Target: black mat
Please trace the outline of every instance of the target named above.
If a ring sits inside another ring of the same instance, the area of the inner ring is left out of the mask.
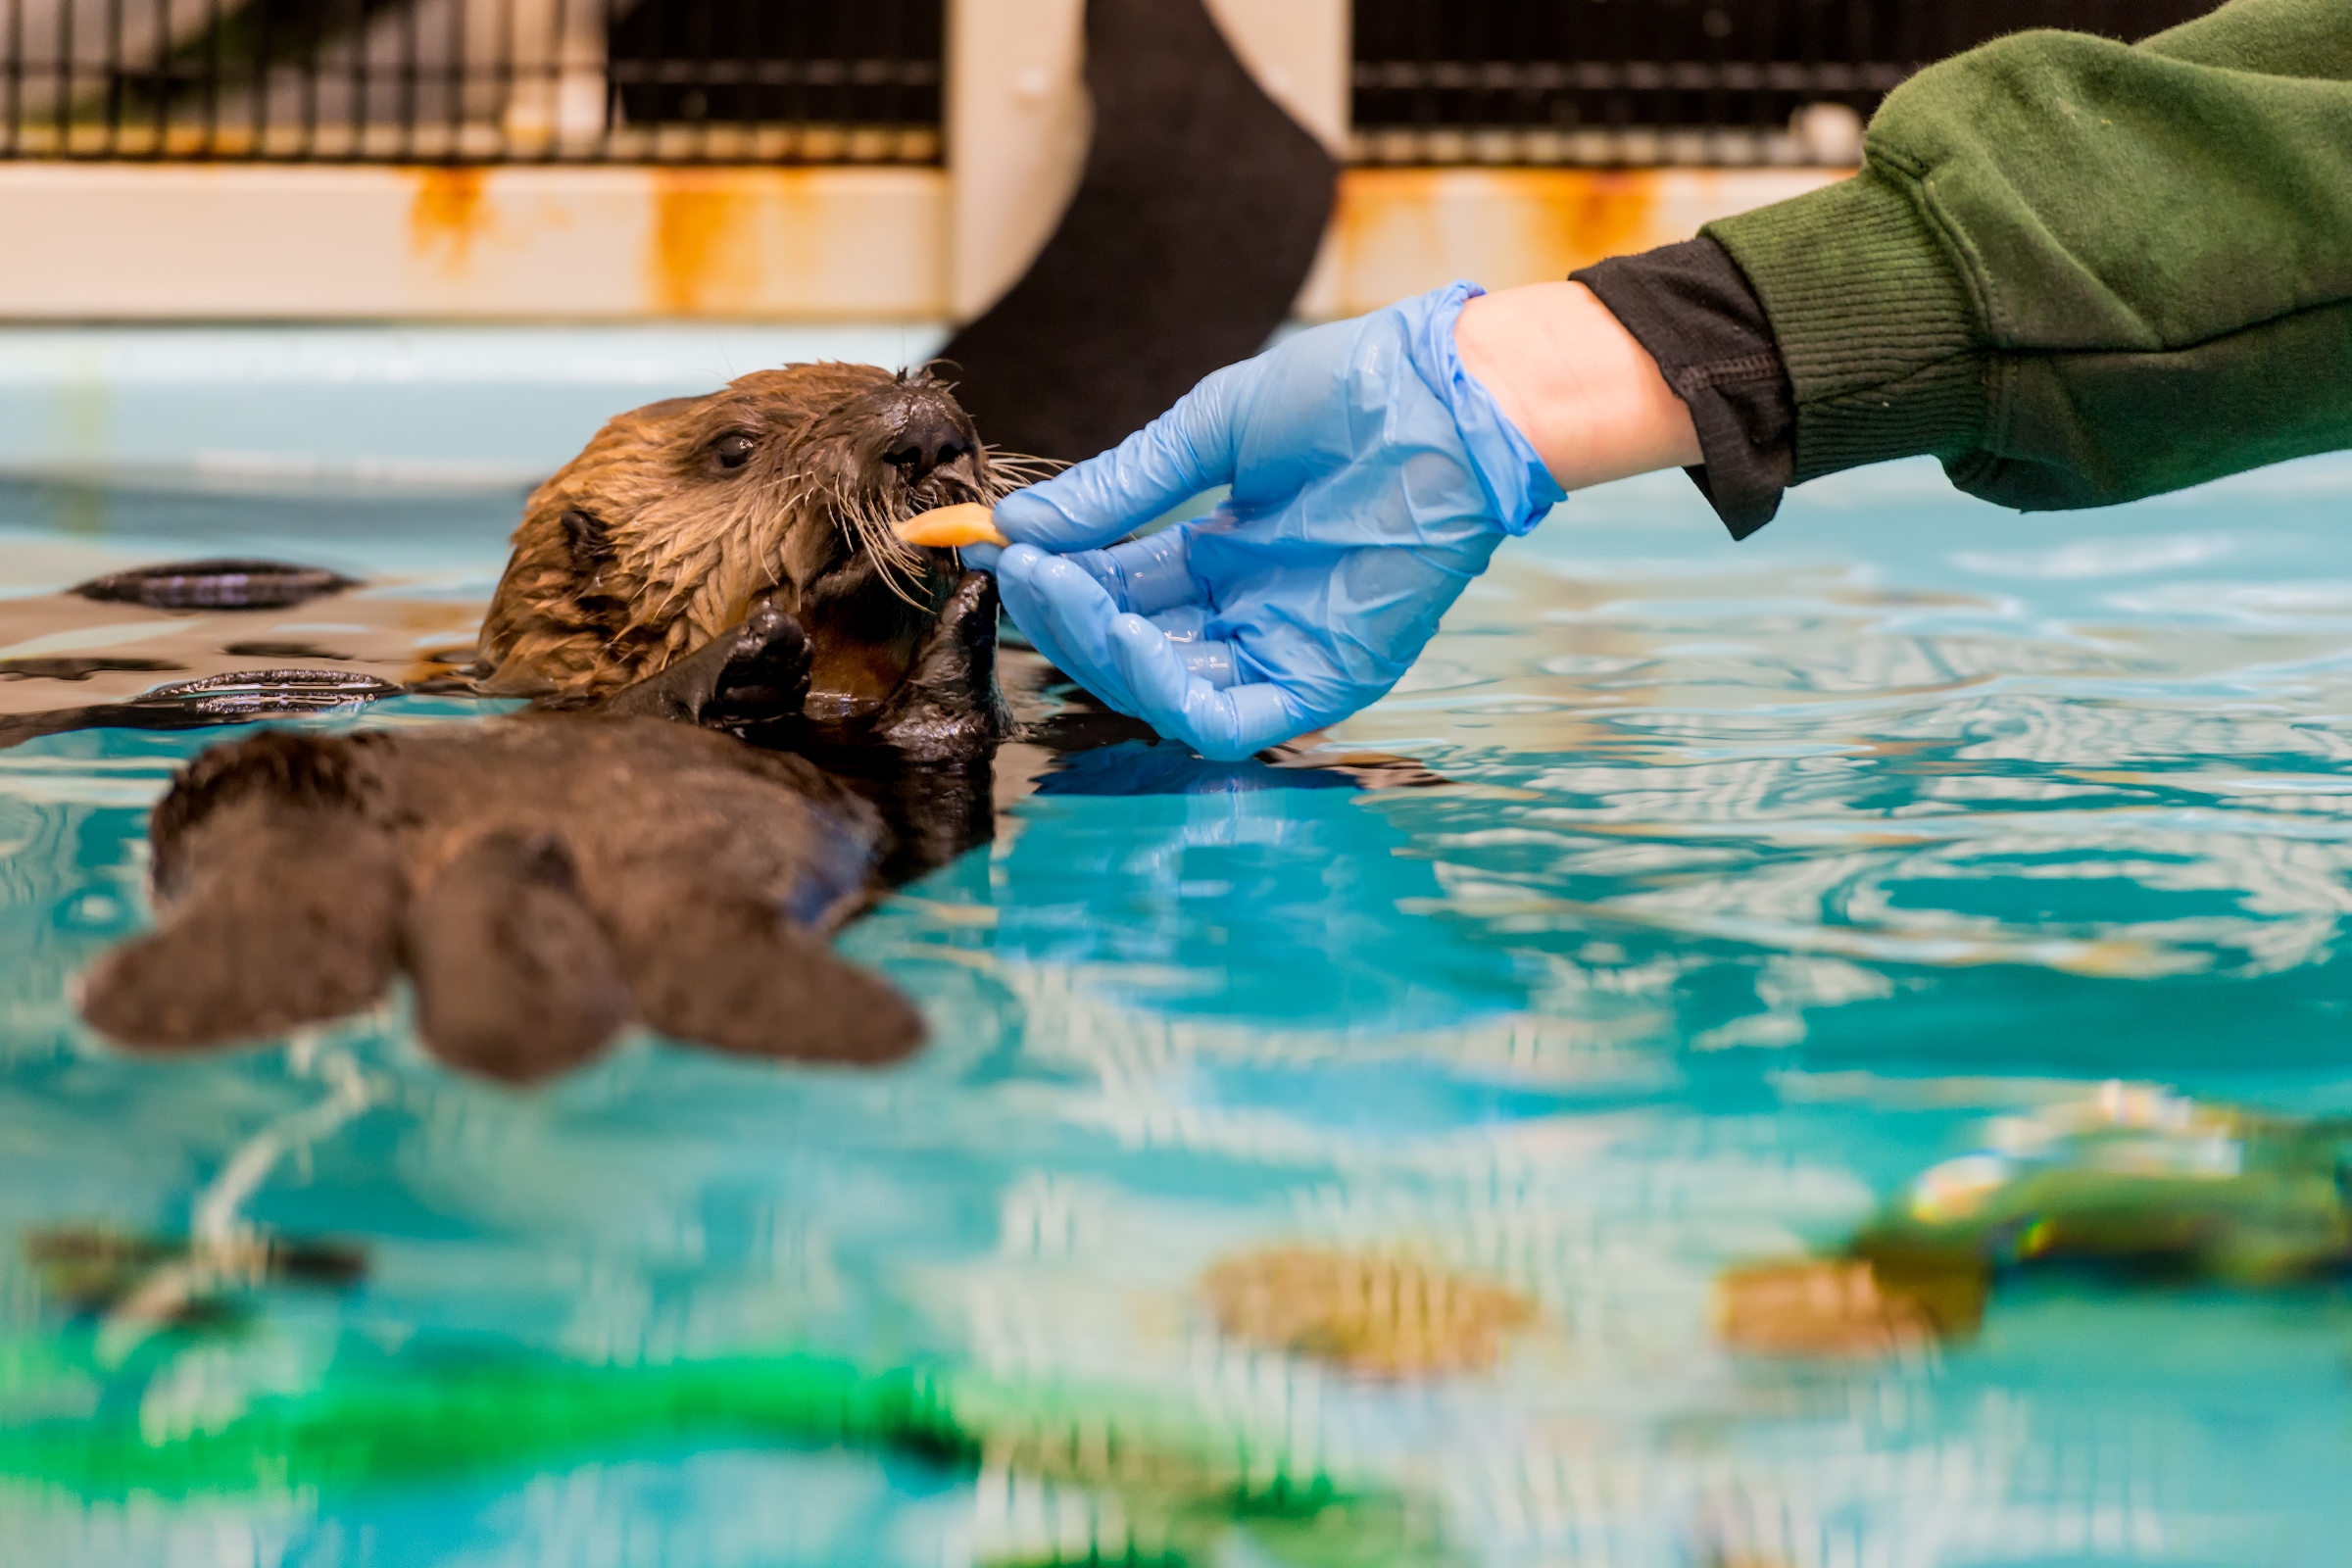
[[[956,394],[993,446],[1078,461],[1118,443],[1218,367],[1255,354],[1285,318],[1311,266],[1331,209],[1339,168],[1324,147],[1266,95],[1229,47],[1200,0],[1088,0],[1086,79],[1095,107],[1093,139],[1079,190],[1039,259],[999,304],[956,335],[941,354],[960,366]]]

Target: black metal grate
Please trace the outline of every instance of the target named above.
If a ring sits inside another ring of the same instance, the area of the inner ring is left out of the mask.
[[[0,0],[0,157],[450,162],[558,161],[935,163],[939,160],[943,0]]]
[[[1886,93],[1920,67],[2013,30],[2051,25],[2133,40],[2212,10],[2219,0],[1355,0],[1351,119],[1356,162],[1380,164],[1840,164],[1858,156],[1860,126]]]
[[[938,162],[944,0],[0,0],[0,157],[370,161]],[[2054,24],[2135,38],[2211,9],[2207,0],[1354,0],[1353,112],[1355,160],[1373,164],[1834,163],[1849,156],[1860,119],[1918,66],[2017,28]]]

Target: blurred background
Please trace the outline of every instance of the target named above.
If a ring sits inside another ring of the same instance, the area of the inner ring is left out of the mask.
[[[425,481],[516,482],[560,463],[606,412],[798,355],[918,361],[1004,294],[1037,255],[1076,189],[1091,131],[1080,0],[0,0],[0,466],[330,469]],[[1918,66],[2013,28],[2055,24],[2136,38],[2207,8],[2180,0],[1211,0],[1214,21],[1258,82],[1345,165],[1322,248],[1294,305],[1302,319],[1351,315],[1462,275],[1495,287],[1561,275],[1595,257],[1687,237],[1708,219],[1795,193],[1852,167],[1873,106]],[[60,323],[210,323],[206,332],[38,331]],[[346,394],[363,383],[392,402],[354,411]]]

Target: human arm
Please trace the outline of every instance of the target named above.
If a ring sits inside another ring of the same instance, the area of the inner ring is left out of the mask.
[[[1585,283],[1570,281],[1531,284],[1467,300],[1454,326],[1454,340],[1464,369],[1491,391],[1499,409],[1528,439],[1559,486],[1567,492],[1660,468],[1696,465],[1702,459],[1690,409],[1662,375],[1652,356]]]
[[[1173,409],[1107,454],[998,503],[998,526],[1016,543],[993,562],[1010,613],[1045,656],[1106,702],[1213,758],[1238,758],[1348,715],[1386,692],[1413,662],[1444,612],[1506,535],[1529,530],[1562,495],[1535,449],[1461,363],[1453,327],[1475,285],[1456,284],[1357,318],[1311,329],[1208,377]],[[1107,550],[1098,549],[1204,490],[1223,484],[1231,494],[1213,513]]]
[[[1870,128],[1864,172],[1825,190],[1710,226],[1702,239],[1580,272],[1592,292],[1543,284],[1464,306],[1454,334],[1465,372],[1566,488],[1696,456],[1693,473],[1737,536],[1762,525],[1787,484],[1883,459],[1933,453],[1963,490],[2023,509],[2107,505],[2352,441],[2352,8],[2336,0],[2239,0],[2207,18],[2133,47],[2073,33],[2022,33],[1929,70],[1892,95]],[[1151,640],[1088,572],[1052,572],[1032,554],[1011,554],[1006,602],[1043,647],[1081,621],[1094,630],[1052,658],[1105,699],[1189,741],[1198,726],[1171,703],[1200,698],[1194,685],[1163,681],[1147,692],[1122,679],[1116,660],[1150,653]],[[1426,613],[1349,625],[1344,607],[1300,576],[1279,586],[1234,556],[1179,560],[1196,605],[1286,592],[1284,637],[1262,645],[1252,685],[1280,686],[1294,648],[1326,648],[1394,631],[1378,663],[1393,684],[1461,587],[1459,570],[1428,577]],[[1061,552],[1109,541],[1179,499],[1152,486],[1124,491],[1108,457],[1028,494],[1072,503],[1047,516],[1011,497],[1000,514],[1010,536]],[[1330,482],[1404,484],[1403,456],[1377,441],[1316,452]],[[1388,689],[1364,677],[1222,735],[1272,738],[1276,721],[1325,723]]]
[[[1865,169],[1838,185],[1707,226],[1761,301],[1793,396],[1789,483],[1894,457],[1936,455],[1959,489],[2022,511],[2110,505],[2352,442],[2352,8],[2337,0],[2242,0],[2132,47],[2078,33],[2018,33],[1926,70],[1892,93],[1868,127]]]
[[[1313,329],[1215,375],[1116,450],[999,503],[996,521],[1016,548],[966,550],[969,561],[999,571],[1007,610],[1044,655],[1103,701],[1212,757],[1239,757],[1343,717],[1386,693],[1412,663],[1447,606],[1505,535],[1529,529],[1562,491],[1701,458],[1690,409],[1637,339],[1584,285],[1565,281],[1486,295],[1460,284],[1357,319]],[[1108,550],[1100,549],[1206,488],[1231,484],[1232,499],[1209,515]]]

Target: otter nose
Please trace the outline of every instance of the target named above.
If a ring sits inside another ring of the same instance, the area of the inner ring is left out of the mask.
[[[972,442],[945,412],[934,407],[918,404],[911,412],[896,442],[884,454],[885,461],[901,469],[909,485],[918,484],[937,468],[952,464],[971,451]]]

